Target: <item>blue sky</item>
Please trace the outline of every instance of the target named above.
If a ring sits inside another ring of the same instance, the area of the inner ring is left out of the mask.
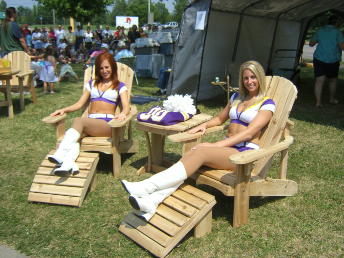
[[[32,7],[36,2],[32,0],[5,0],[5,3],[6,1],[8,7],[11,6],[16,7],[21,6],[28,7]],[[164,2],[166,6],[169,10],[171,13],[173,9],[174,0],[165,0]],[[153,2],[157,2],[159,0],[152,0]]]

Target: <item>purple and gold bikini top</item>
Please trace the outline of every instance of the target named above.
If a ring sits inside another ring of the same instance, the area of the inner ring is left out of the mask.
[[[229,117],[231,121],[231,123],[242,124],[240,125],[248,126],[254,119],[260,110],[268,110],[272,112],[275,112],[276,106],[275,107],[275,102],[271,99],[267,97],[263,98],[262,100],[255,104],[248,107],[241,112],[238,112],[238,104],[234,105],[232,105],[234,101],[239,95],[238,93],[234,93],[230,98],[231,108],[229,112]]]
[[[94,86],[94,80],[90,80],[89,82],[84,85],[84,89],[85,89],[90,92],[90,101],[93,102],[98,101],[102,101],[113,105],[117,105],[118,104],[120,100],[120,96],[123,92],[128,90],[124,83],[120,82],[118,89],[113,89],[109,88],[103,92],[98,89],[98,88]]]

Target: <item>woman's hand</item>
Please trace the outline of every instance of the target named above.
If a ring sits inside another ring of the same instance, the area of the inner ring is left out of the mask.
[[[120,121],[124,121],[122,120],[126,119],[127,115],[123,113],[119,113],[121,114],[115,115],[115,118],[113,118]]]
[[[196,132],[201,132],[202,136],[205,133],[206,129],[207,128],[205,123],[202,124],[197,126],[187,131],[188,133],[193,134],[198,133]]]
[[[50,116],[54,117],[55,116],[63,115],[65,112],[63,109],[59,109],[50,114]]]

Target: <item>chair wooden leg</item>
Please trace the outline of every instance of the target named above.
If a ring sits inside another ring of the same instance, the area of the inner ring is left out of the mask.
[[[113,164],[113,173],[114,177],[118,177],[120,176],[121,162],[121,158],[119,150],[119,146],[121,129],[119,128],[112,128],[112,146]]]
[[[30,95],[31,93],[31,98],[33,103],[37,103],[37,99],[36,92],[35,88],[33,84],[32,75],[29,78],[30,84],[29,89]]]
[[[163,135],[152,133],[151,134],[151,140],[152,154],[151,158],[152,164],[158,165],[162,165],[163,159],[164,146],[165,136]]]
[[[21,78],[19,78],[19,88],[20,104],[20,108],[22,112],[25,108],[24,98],[24,94],[23,79]]]
[[[237,177],[237,184],[235,185],[234,196],[234,210],[233,223],[233,227],[238,227],[244,225],[248,223],[249,201],[249,186],[250,180],[251,164],[247,164],[245,165],[237,165],[236,169]]]
[[[195,226],[194,231],[194,237],[198,238],[202,237],[207,234],[211,232],[212,228],[212,210],[210,210],[199,223]]]
[[[9,118],[13,119],[12,118],[14,117],[13,106],[11,92],[10,80],[7,79],[6,82],[6,94],[8,105],[8,114]]]

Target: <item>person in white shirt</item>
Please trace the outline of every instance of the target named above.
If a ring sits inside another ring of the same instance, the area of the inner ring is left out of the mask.
[[[57,45],[61,43],[61,40],[65,38],[65,32],[62,26],[60,25],[59,24],[58,29],[55,30],[55,34],[57,42]]]
[[[78,25],[77,28],[74,33],[76,38],[75,47],[75,51],[78,51],[80,47],[80,46],[83,42],[84,37],[84,33],[85,33],[83,29],[82,30],[82,26]]]
[[[93,38],[93,34],[90,27],[87,27],[87,29],[85,33],[84,34],[84,39],[85,47],[89,52],[92,47]]]
[[[109,25],[106,25],[104,31],[103,29],[102,34],[103,40],[111,40],[113,36],[113,31],[111,30]]]
[[[42,39],[42,35],[40,30],[39,28],[35,28],[32,34],[32,43],[35,49],[42,49],[43,45]]]
[[[67,40],[66,39],[62,39],[58,45],[58,48],[60,53],[64,51],[66,48],[68,44],[67,45]]]

